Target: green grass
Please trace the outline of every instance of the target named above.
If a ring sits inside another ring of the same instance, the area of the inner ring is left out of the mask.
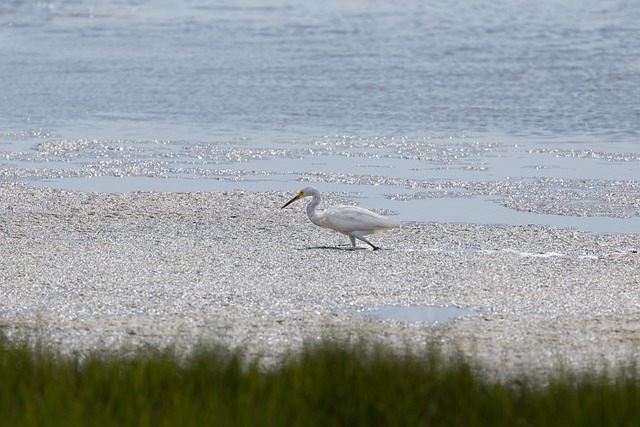
[[[201,426],[205,425],[226,426],[358,426],[442,425],[461,426],[640,425],[640,385],[635,368],[628,368],[615,374],[581,375],[562,373],[552,375],[543,383],[522,377],[506,383],[492,381],[484,377],[476,367],[461,358],[446,359],[437,351],[422,354],[399,353],[368,342],[349,344],[326,341],[288,358],[278,368],[260,369],[256,361],[246,360],[242,353],[218,347],[200,348],[186,358],[179,358],[170,350],[140,351],[129,354],[93,355],[81,358],[60,356],[42,348],[8,342],[0,332],[0,426]]]

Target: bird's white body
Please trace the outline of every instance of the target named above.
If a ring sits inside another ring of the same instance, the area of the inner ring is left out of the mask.
[[[312,197],[306,208],[308,217],[314,224],[324,228],[328,228],[349,236],[353,247],[356,247],[355,238],[368,244],[374,249],[379,249],[363,236],[399,227],[399,223],[390,218],[382,216],[368,210],[359,207],[338,205],[332,206],[324,211],[320,212],[316,210],[321,200],[321,196],[319,191],[313,187],[307,187],[300,191],[297,195],[283,206],[283,208],[287,206],[295,201],[305,197]]]

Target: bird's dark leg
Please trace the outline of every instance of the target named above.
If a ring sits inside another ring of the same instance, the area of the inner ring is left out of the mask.
[[[378,250],[381,248],[379,247],[378,247],[373,244],[365,238],[362,236],[351,236],[352,240],[355,241],[354,237],[355,237],[371,246],[373,249],[374,250]]]

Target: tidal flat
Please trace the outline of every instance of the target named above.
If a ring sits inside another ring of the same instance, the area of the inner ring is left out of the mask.
[[[242,350],[266,365],[275,364],[310,341],[368,339],[399,349],[422,349],[436,344],[442,351],[461,352],[498,376],[524,371],[545,373],[550,369],[599,370],[640,361],[640,291],[640,234],[594,234],[557,227],[465,224],[405,221],[400,229],[371,236],[384,250],[341,250],[349,238],[311,225],[301,204],[282,211],[280,207],[291,195],[281,191],[261,192],[239,191],[174,193],[154,192],[111,194],[65,191],[7,183],[0,185],[0,326],[8,339],[33,338],[63,353],[75,355],[103,350],[172,346],[186,353],[201,343],[213,342]],[[404,307],[416,306],[455,307],[476,313],[440,323],[387,319],[362,315],[381,306]],[[339,199],[339,195],[328,193],[325,206]]]

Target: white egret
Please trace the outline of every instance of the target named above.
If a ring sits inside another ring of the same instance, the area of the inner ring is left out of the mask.
[[[356,248],[356,239],[360,240],[368,244],[375,250],[380,249],[363,236],[398,227],[401,225],[394,220],[377,214],[368,210],[359,207],[338,205],[332,206],[322,212],[315,210],[321,201],[321,194],[315,187],[306,187],[301,190],[289,201],[281,208],[283,208],[300,199],[307,197],[312,197],[306,208],[308,217],[315,225],[337,231],[350,237],[352,247]]]

